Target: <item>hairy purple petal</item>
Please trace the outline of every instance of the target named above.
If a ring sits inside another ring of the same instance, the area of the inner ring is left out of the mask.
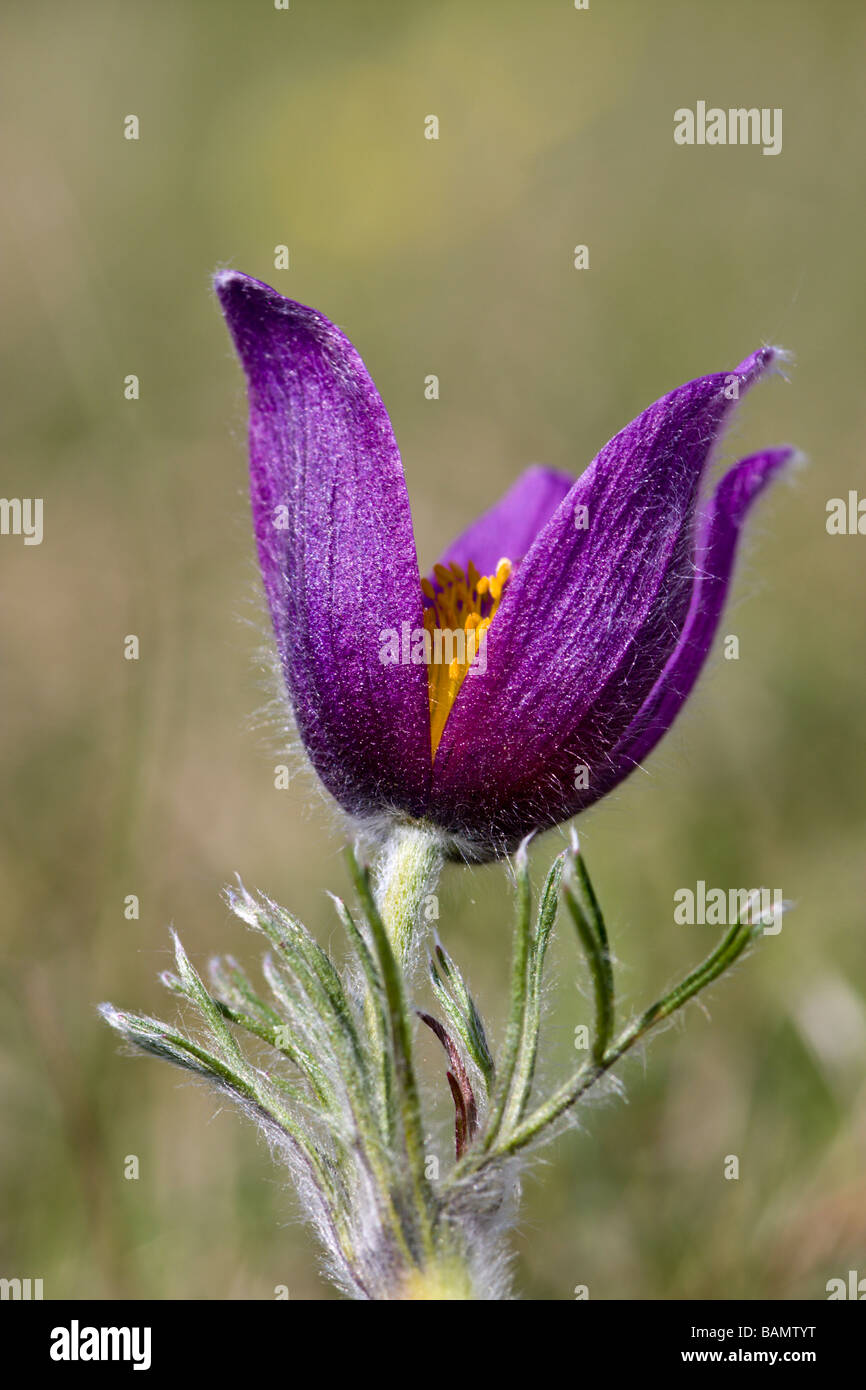
[[[721,617],[730,582],[742,526],[753,503],[776,474],[795,456],[792,447],[782,447],[762,452],[742,460],[722,478],[712,498],[704,520],[696,558],[696,577],[689,609],[682,636],[655,685],[611,754],[612,772],[594,792],[593,800],[611,789],[648,755],[670,726],[693,689],[710,650]]]
[[[701,480],[723,424],[739,396],[773,363],[775,352],[765,348],[746,359],[734,373],[704,376],[671,392],[641,414],[602,450],[541,531],[507,588],[487,641],[487,669],[467,675],[446,725],[434,765],[432,797],[435,816],[468,836],[488,833],[511,844],[531,827],[554,823],[569,816],[581,767],[588,767],[590,787],[608,770],[610,753],[646,698],[681,636],[691,598],[695,549],[694,524]]]
[[[218,273],[214,284],[247,376],[250,413],[249,439],[252,506],[259,557],[279,653],[299,732],[320,778],[338,801],[353,814],[399,806],[417,815],[423,811],[430,774],[429,718],[425,667],[411,664],[383,665],[379,658],[382,631],[422,626],[422,607],[410,512],[401,461],[387,413],[359,355],[345,336],[324,315],[287,299],[252,278],[230,271]]]
[[[466,571],[471,561],[480,574],[493,574],[499,560],[505,556],[514,562],[521,560],[574,484],[572,476],[535,464],[524,471],[508,491],[449,545],[438,563],[447,566],[454,562]]]

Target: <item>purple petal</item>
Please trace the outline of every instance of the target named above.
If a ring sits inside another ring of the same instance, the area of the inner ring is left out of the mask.
[[[228,270],[217,275],[214,283],[248,379],[251,494],[258,553],[279,652],[299,732],[321,780],[345,808],[355,814],[394,805],[420,815],[430,777],[430,738],[426,670],[423,665],[381,663],[382,631],[422,625],[422,606],[410,511],[400,457],[387,413],[359,355],[345,336],[320,313],[282,297],[268,285]]]
[[[694,523],[700,485],[711,451],[734,404],[730,382],[738,378],[738,396],[769,368],[777,355],[771,348],[748,357],[733,374],[715,374],[689,382],[656,402],[607,444],[554,513],[509,583],[487,640],[487,671],[468,674],[447,722],[434,764],[432,801],[437,818],[452,814],[455,829],[481,834],[486,826],[511,842],[530,826],[559,821],[571,813],[581,766],[588,766],[590,788],[608,771],[610,753],[651,690],[680,637],[689,607],[694,569]]]
[[[795,456],[793,448],[783,447],[762,452],[741,461],[723,477],[713,496],[703,524],[696,560],[696,575],[688,616],[679,642],[656,683],[611,755],[613,766],[610,777],[596,791],[596,796],[606,793],[642,761],[671,726],[695,684],[710,651],[727,595],[742,527],[751,506],[770,481]]]
[[[503,496],[454,540],[438,562],[445,566],[455,563],[465,571],[471,561],[480,574],[493,574],[500,558],[507,557],[515,563],[523,558],[540,532],[574,484],[572,476],[535,464],[526,470]]]

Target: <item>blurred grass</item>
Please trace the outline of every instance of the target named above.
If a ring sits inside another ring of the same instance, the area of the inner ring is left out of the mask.
[[[594,1104],[528,1180],[517,1279],[526,1297],[566,1300],[581,1283],[596,1297],[823,1297],[826,1278],[866,1265],[863,893],[864,540],[825,534],[825,501],[864,485],[863,63],[866,15],[857,3],[616,4],[579,13],[563,3],[294,3],[289,13],[223,1],[142,6],[125,1],[60,8],[42,3],[4,7],[2,335],[4,495],[45,497],[44,545],[3,538],[2,811],[3,944],[0,1259],[3,1274],[45,1278],[46,1296],[260,1298],[287,1283],[293,1297],[328,1297],[288,1193],[247,1127],[164,1067],[122,1059],[93,1011],[100,998],[157,1011],[172,1007],[157,985],[172,920],[197,959],[220,949],[252,954],[217,896],[235,870],[332,936],[323,889],[345,887],[338,822],[303,782],[275,793],[272,766],[282,758],[254,661],[264,636],[245,496],[244,389],[208,287],[216,265],[238,266],[337,319],[357,343],[388,405],[404,455],[422,562],[534,459],[578,472],[603,442],[662,391],[698,373],[732,366],[763,340],[792,348],[797,365],[751,398],[722,456],[790,438],[812,464],[763,503],[744,555],[726,628],[740,635],[740,662],[716,661],[686,714],[650,764],[585,819],[582,836],[609,915],[627,1001],[645,1001],[705,950],[708,929],[672,926],[672,892],[695,882],[780,886],[797,911],[713,997],[711,1024],[696,1010],[625,1072],[629,1100]],[[507,972],[508,898],[502,871],[486,868],[445,882],[441,928],[490,1011],[500,1013]],[[697,101],[784,108],[784,152],[674,147],[672,111]],[[563,923],[549,1025],[548,1076],[568,1059],[585,986]],[[141,661],[122,661],[122,638],[140,634]],[[571,269],[575,243],[590,244],[591,270]],[[123,401],[122,378],[140,375],[141,401]],[[292,269],[273,270],[273,246],[290,245]],[[140,142],[120,136],[127,113],[141,117]],[[123,920],[125,894],[141,896],[141,920]],[[426,373],[440,374],[441,400],[423,400]],[[422,139],[427,113],[441,119],[439,143]],[[725,1155],[740,1156],[740,1181],[723,1180]],[[536,849],[539,872],[559,842],[553,834]],[[140,1156],[140,1181],[122,1177],[127,1154]]]

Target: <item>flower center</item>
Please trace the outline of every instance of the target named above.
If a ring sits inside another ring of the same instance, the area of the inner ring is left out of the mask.
[[[468,670],[482,650],[488,630],[499,606],[504,587],[512,572],[512,562],[504,557],[498,562],[494,575],[480,575],[471,561],[466,574],[455,562],[447,567],[438,564],[434,569],[437,587],[426,578],[421,580],[421,588],[430,605],[424,612],[424,625],[431,638],[431,658],[428,664],[428,688],[430,709],[432,754],[435,758],[448,716]]]

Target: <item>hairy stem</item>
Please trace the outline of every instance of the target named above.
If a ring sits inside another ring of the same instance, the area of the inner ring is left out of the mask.
[[[434,1197],[426,1177],[421,1104],[413,1062],[410,1017],[399,960],[370,886],[368,875],[358,865],[353,855],[349,857],[350,868],[372,935],[383,983],[391,1048],[395,1065],[395,1087],[415,1209],[414,1214],[417,1233],[424,1256],[430,1258],[434,1249],[432,1226],[434,1215]]]
[[[397,960],[404,969],[411,967],[413,952],[430,898],[435,890],[444,860],[440,837],[422,825],[398,826],[389,837],[376,864],[374,894],[377,907]]]

